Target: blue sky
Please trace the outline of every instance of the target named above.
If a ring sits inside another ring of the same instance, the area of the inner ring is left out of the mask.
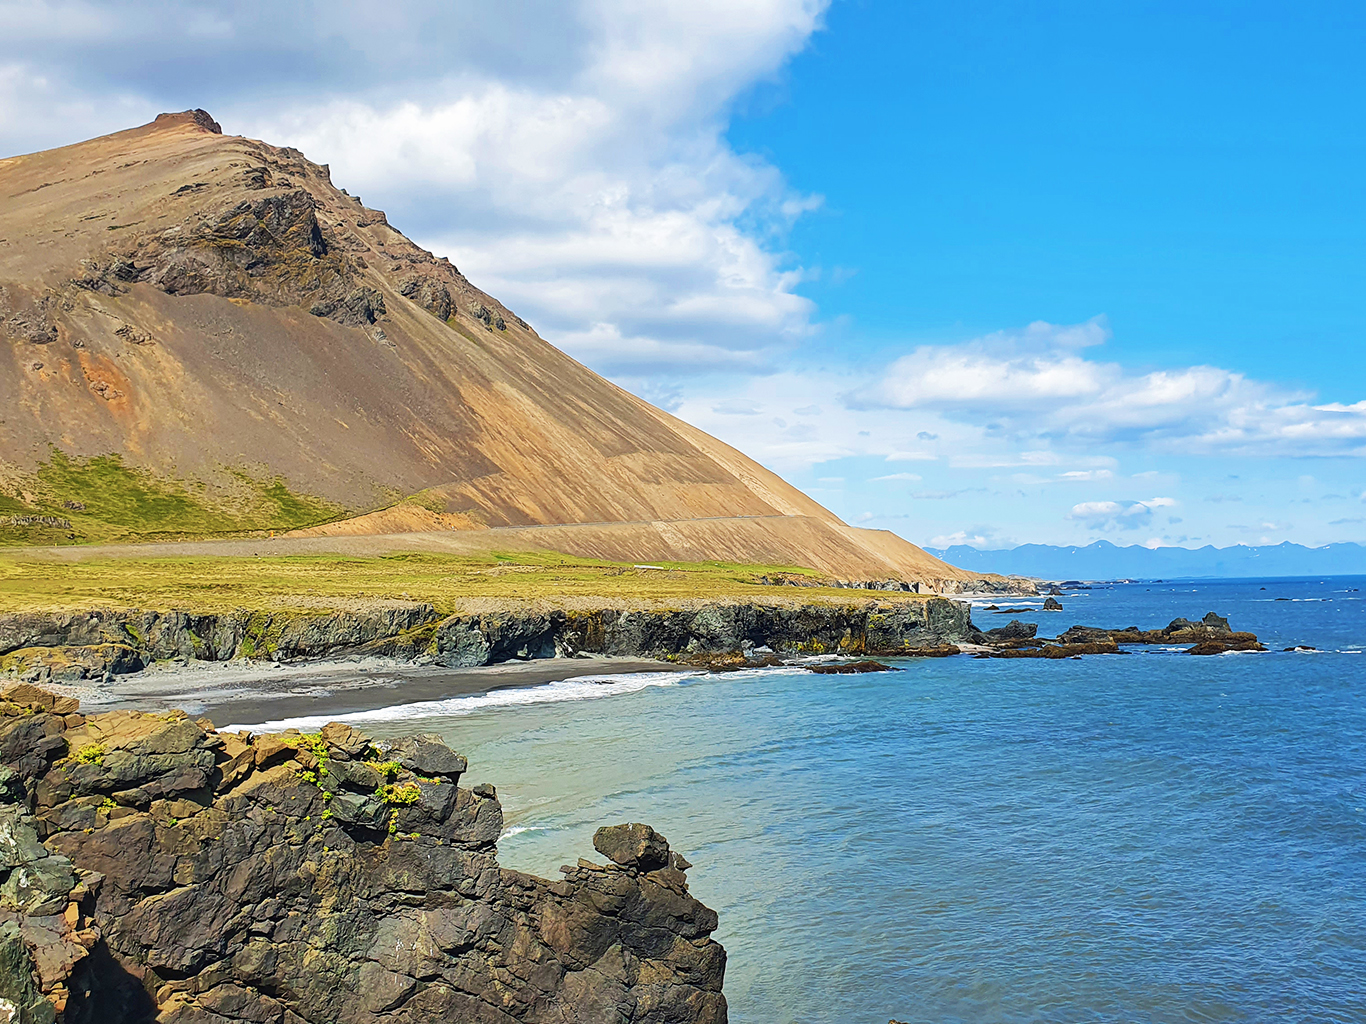
[[[1251,374],[1307,383],[1328,400],[1358,401],[1366,306],[1366,208],[1361,170],[1366,148],[1365,6],[1358,4],[853,3],[835,3],[821,31],[775,84],[758,85],[742,103],[727,136],[738,149],[761,154],[783,170],[794,189],[823,194],[823,208],[798,222],[788,241],[804,265],[823,268],[822,278],[799,289],[819,302],[822,318],[852,317],[860,346],[898,349],[908,339],[980,334],[1037,320],[1074,324],[1104,312],[1116,334],[1107,345],[1110,357],[1155,365],[1209,362]]]
[[[0,0],[11,44],[0,58],[0,153],[23,152],[129,126],[165,110],[205,105],[231,131],[300,147],[417,240],[443,254],[587,364],[749,452],[853,522],[890,529],[920,543],[1089,542],[1169,544],[1366,541],[1366,394],[1360,340],[1366,319],[1366,216],[1362,185],[1365,7],[1342,3],[894,3],[869,0],[609,0],[297,3]]]

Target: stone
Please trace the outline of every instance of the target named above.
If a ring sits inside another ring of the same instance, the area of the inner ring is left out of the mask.
[[[1037,625],[1033,623],[1026,623],[1018,619],[1013,619],[1004,626],[984,631],[983,635],[989,642],[993,641],[1031,639],[1037,635]]]
[[[806,666],[808,671],[818,674],[856,674],[891,671],[898,671],[890,666],[871,660],[813,665]],[[952,653],[959,653],[956,646]]]
[[[1221,640],[1205,640],[1190,648],[1187,653],[1194,655],[1213,655],[1234,652],[1256,651],[1261,652],[1268,649],[1255,639],[1241,639],[1238,634],[1231,633],[1228,638]]]
[[[420,775],[444,777],[456,781],[467,769],[466,759],[450,750],[439,738],[429,733],[417,736],[404,738],[389,744],[388,755],[404,767]]]
[[[1059,611],[1063,610],[1062,604],[1053,597],[1050,596],[1045,599],[1043,606],[1043,611]]]
[[[342,723],[333,722],[324,725],[320,731],[321,738],[335,751],[333,755],[338,757],[338,753],[350,758],[360,757],[370,746],[370,738],[362,732]]]
[[[1214,632],[1227,634],[1232,632],[1227,618],[1219,616],[1212,611],[1207,613],[1202,619],[1202,624]]]
[[[0,690],[0,697],[6,701],[24,707],[34,709],[51,710],[58,699],[54,694],[29,683],[18,683],[9,685]]]
[[[635,867],[642,871],[652,871],[668,865],[670,852],[667,840],[648,825],[634,823],[599,828],[592,839],[596,850],[618,865],[625,867]]]

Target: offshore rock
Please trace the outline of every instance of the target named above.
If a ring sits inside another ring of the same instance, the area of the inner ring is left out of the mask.
[[[983,631],[983,635],[987,642],[1033,639],[1037,632],[1037,625],[1033,623],[1025,623],[1018,619],[1013,619],[1005,626]]]
[[[7,1024],[387,1024],[608,1021],[620,1024],[725,1024],[724,950],[710,938],[718,917],[688,893],[685,860],[651,827],[634,823],[600,830],[594,844],[614,861],[606,867],[582,861],[555,882],[500,868],[495,857],[503,816],[492,787],[460,788],[466,760],[429,735],[381,744],[336,722],[316,734],[229,735],[179,713],[54,714],[61,699],[30,685],[7,687],[3,701],[20,712],[0,717],[0,1017]]]
[[[1254,633],[1232,631],[1227,619],[1209,611],[1198,623],[1184,618],[1176,618],[1163,628],[1155,630],[1142,630],[1136,626],[1112,629],[1075,625],[1059,635],[1058,642],[1065,643],[1112,642],[1120,644],[1194,644],[1204,649],[1190,653],[1221,653],[1226,650],[1265,650]]]
[[[821,665],[808,666],[808,671],[818,674],[859,674],[892,671],[898,671],[890,666],[871,660],[849,662]],[[945,652],[955,654],[960,653],[958,648],[954,647],[951,652]]]
[[[1117,654],[1124,653],[1115,642],[1109,641],[1055,644],[1046,644],[1037,647],[1031,646],[1011,647],[999,650],[988,656],[996,658],[1032,658],[1061,659],[1096,654]]]
[[[1086,654],[1124,653],[1120,646],[1154,644],[1164,645],[1195,644],[1186,652],[1195,655],[1212,655],[1235,651],[1266,651],[1254,633],[1232,631],[1226,618],[1209,611],[1198,623],[1179,617],[1160,630],[1143,630],[1136,626],[1113,629],[1075,625],[1062,633],[1054,640],[1035,640],[1036,625],[1014,620],[1005,627],[978,634],[980,641],[997,649],[981,656],[1008,658],[1066,658]]]

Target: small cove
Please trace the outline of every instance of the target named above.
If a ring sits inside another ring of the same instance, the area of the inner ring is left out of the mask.
[[[1031,1021],[1360,1020],[1366,1008],[1366,716],[1366,607],[1352,580],[1140,584],[1063,594],[1064,612],[1036,615],[1045,634],[1076,624],[1153,626],[1214,610],[1258,634],[1277,653],[1197,658],[1162,649],[1060,662],[920,659],[880,675],[822,677],[790,668],[679,677],[666,685],[584,693],[581,699],[408,710],[358,723],[375,735],[436,731],[470,758],[469,783],[493,782],[506,809],[503,864],[545,875],[592,852],[592,830],[619,821],[651,822],[697,865],[689,872],[694,893],[721,913],[720,939],[730,952],[726,989],[734,1022]],[[1294,644],[1313,644],[1321,653],[1280,653]],[[978,609],[981,626],[1005,621]]]

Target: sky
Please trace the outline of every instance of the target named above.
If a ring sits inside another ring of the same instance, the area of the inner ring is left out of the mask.
[[[926,2],[879,0],[501,0],[271,3],[0,0],[0,155],[32,151],[143,123],[162,111],[206,107],[229,131],[299,148],[411,237],[455,264],[577,359],[772,467],[851,523],[892,530],[921,545],[1113,542],[1164,545],[1366,542],[1366,78],[1366,6],[1354,3]]]

